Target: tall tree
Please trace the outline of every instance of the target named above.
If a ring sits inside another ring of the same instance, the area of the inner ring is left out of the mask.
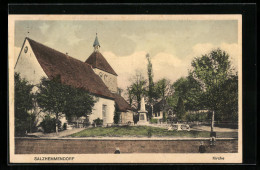
[[[56,119],[56,133],[58,133],[58,125],[59,119],[63,113],[64,114],[65,114],[67,118],[74,116],[78,117],[85,116],[89,114],[91,114],[92,108],[94,105],[95,101],[91,95],[86,91],[84,89],[71,87],[71,86],[61,83],[61,81],[60,77],[57,77],[52,79],[42,78],[40,85],[38,87],[38,91],[36,95],[37,102],[40,108],[45,112],[49,112],[54,114]]]
[[[184,104],[182,98],[183,97],[179,97],[176,111],[178,120],[182,120],[184,116],[186,111],[185,110]]]
[[[221,114],[221,109],[223,105],[223,101],[222,103],[220,99],[223,97],[223,88],[226,83],[232,76],[232,72],[231,65],[229,60],[229,56],[226,52],[219,49],[217,49],[212,51],[208,54],[203,55],[200,57],[195,58],[192,62],[192,67],[194,68],[190,71],[190,75],[200,84],[203,91],[203,97],[201,98],[206,108],[213,112],[216,112],[216,117],[219,117],[219,114]],[[234,89],[235,93],[234,95],[238,94],[236,89]]]
[[[154,88],[153,75],[152,66],[151,59],[149,54],[147,54],[146,57],[148,62],[147,66],[148,82],[148,101],[151,105],[153,103],[154,93]]]
[[[29,84],[30,83],[26,80],[21,78],[19,73],[15,73],[14,77],[15,81],[14,84],[15,82],[15,135],[17,136],[24,135],[26,131],[28,131],[31,129],[30,126],[35,116],[33,114],[29,114],[29,111],[33,109],[34,108],[33,101],[34,96],[32,92],[33,85]]]

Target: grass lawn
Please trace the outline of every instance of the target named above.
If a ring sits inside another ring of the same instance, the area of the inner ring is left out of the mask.
[[[72,137],[120,137],[124,136],[137,137],[145,137],[149,136],[147,132],[151,132],[152,136],[165,137],[210,137],[210,132],[206,131],[169,131],[166,129],[159,128],[155,127],[143,126],[122,126],[120,127],[101,127],[89,128],[74,134],[70,135]],[[236,133],[220,132],[218,134],[217,132],[217,137],[236,137],[237,135]]]

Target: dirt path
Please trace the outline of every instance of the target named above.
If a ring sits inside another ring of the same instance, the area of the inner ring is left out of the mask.
[[[238,129],[224,128],[214,127],[214,131],[217,132],[238,132]],[[198,125],[200,126],[194,126],[190,129],[192,130],[201,131],[211,131],[211,127],[209,126],[202,126]]]
[[[71,129],[59,132],[58,134],[54,133],[47,133],[45,134],[41,132],[27,134],[30,136],[42,137],[53,138],[58,138],[56,137],[60,138],[65,137],[70,135],[81,131],[85,129],[86,128],[73,128],[75,129]]]

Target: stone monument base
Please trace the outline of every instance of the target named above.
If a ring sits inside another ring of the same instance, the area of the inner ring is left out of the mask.
[[[148,112],[139,112],[139,122],[138,120],[137,125],[148,125],[149,123],[147,120],[147,118],[146,113]]]
[[[149,122],[147,121],[139,121],[138,120],[137,125],[149,125]]]

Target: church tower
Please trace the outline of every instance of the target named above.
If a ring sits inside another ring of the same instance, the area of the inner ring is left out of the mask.
[[[97,33],[93,44],[94,50],[93,52],[88,58],[85,62],[92,66],[92,67],[94,71],[102,80],[108,88],[112,93],[117,93],[117,76],[118,76],[111,66],[109,64],[105,58],[100,52],[99,50],[101,46],[100,45],[99,43]]]

